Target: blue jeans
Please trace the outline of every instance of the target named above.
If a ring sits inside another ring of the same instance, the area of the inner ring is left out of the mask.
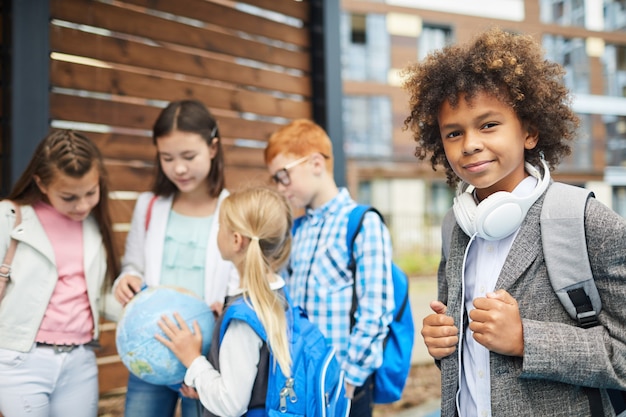
[[[179,391],[173,389],[168,386],[151,384],[141,380],[130,372],[127,388],[124,417],[173,417],[175,412],[178,399],[181,398],[181,403],[182,417],[202,417],[203,407],[200,401],[182,396]]]

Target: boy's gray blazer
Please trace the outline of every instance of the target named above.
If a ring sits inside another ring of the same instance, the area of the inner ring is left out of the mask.
[[[570,318],[551,287],[544,262],[539,221],[545,192],[530,209],[513,243],[496,284],[496,289],[504,289],[517,300],[523,322],[524,344],[524,358],[500,355],[492,352],[490,356],[491,400],[493,416],[590,416],[586,387],[626,389],[626,220],[593,198],[589,200],[585,213],[585,229],[590,263],[603,306],[599,319],[602,325],[583,330]],[[456,223],[451,209],[444,221],[443,234],[453,228],[448,261],[442,257],[438,275],[440,300],[447,305],[447,314],[453,317],[460,330],[461,280],[464,252],[470,239]],[[458,388],[458,351],[438,362],[442,375],[442,417],[457,415],[455,399]],[[605,390],[601,390],[606,416],[614,415]]]

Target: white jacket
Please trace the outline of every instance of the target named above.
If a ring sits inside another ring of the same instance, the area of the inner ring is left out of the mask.
[[[169,214],[172,208],[173,196],[156,198],[153,205],[148,230],[146,231],[146,216],[149,204],[154,194],[150,192],[144,192],[138,197],[133,214],[130,230],[127,237],[125,251],[122,263],[122,272],[114,284],[117,285],[120,277],[129,274],[139,277],[149,286],[155,286],[160,284],[165,236]],[[217,246],[217,236],[219,224],[219,210],[221,203],[229,194],[227,190],[223,190],[220,195],[213,218],[206,252],[205,275],[205,286],[204,300],[209,306],[215,302],[223,302],[228,291],[238,288],[239,284],[239,278],[235,266],[230,262],[222,259]]]
[[[0,348],[26,352],[31,349],[58,279],[57,268],[53,248],[33,208],[29,206],[21,206],[22,223],[14,229],[15,216],[12,203],[3,200],[0,204],[0,260],[4,258],[11,236],[19,242],[12,264],[11,280],[6,289],[5,297],[0,303]],[[94,321],[94,339],[98,338],[99,333],[98,328],[102,287],[106,275],[107,263],[106,253],[97,223],[93,216],[89,216],[83,223],[84,269],[88,295]]]

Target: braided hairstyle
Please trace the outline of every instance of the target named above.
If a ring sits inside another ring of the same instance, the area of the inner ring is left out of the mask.
[[[8,198],[21,205],[31,205],[40,201],[47,201],[47,197],[41,192],[35,181],[35,175],[39,178],[42,184],[47,185],[51,184],[59,173],[74,178],[81,178],[96,166],[99,176],[100,199],[97,205],[93,208],[92,213],[96,220],[107,252],[108,282],[109,285],[119,272],[119,262],[113,241],[112,222],[109,209],[107,174],[102,156],[97,146],[85,136],[72,130],[55,130],[45,137],[38,145],[29,163],[15,184]]]

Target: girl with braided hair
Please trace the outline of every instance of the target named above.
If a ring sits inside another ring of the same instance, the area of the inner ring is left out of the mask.
[[[5,260],[2,270],[5,286],[4,297],[0,302],[0,413],[7,417],[31,416],[36,417],[97,416],[99,395],[97,362],[92,346],[98,338],[99,308],[105,282],[118,274],[118,263],[113,242],[108,203],[107,175],[102,157],[96,145],[86,137],[74,131],[58,130],[49,134],[37,147],[30,162],[6,200],[0,202],[0,257],[4,257],[13,240],[16,248],[12,262]]]

